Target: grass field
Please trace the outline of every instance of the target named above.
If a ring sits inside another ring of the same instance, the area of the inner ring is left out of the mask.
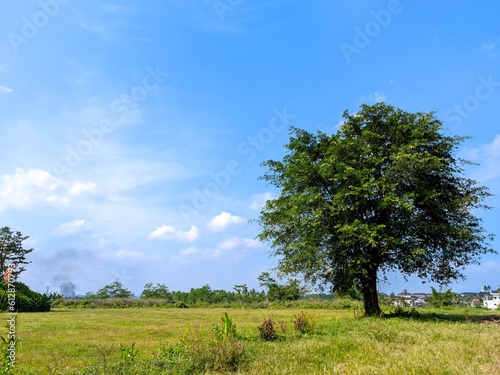
[[[356,318],[354,310],[305,310],[316,322],[313,332],[303,335],[295,331],[293,321],[301,310],[200,309],[128,308],[124,309],[60,309],[47,313],[24,313],[18,315],[16,333],[21,341],[17,349],[17,363],[13,374],[127,374],[168,374],[198,372],[187,365],[188,359],[175,351],[181,347],[192,347],[191,360],[198,360],[197,356],[221,355],[225,358],[230,350],[244,351],[234,367],[239,373],[250,374],[500,374],[500,325],[475,322],[481,314],[495,314],[500,319],[500,312],[470,309],[442,311],[422,310],[419,318]],[[241,336],[227,347],[217,346],[211,329],[213,323],[219,323],[224,312],[228,312]],[[270,314],[275,322],[284,321],[287,327],[280,340],[269,342],[260,340],[257,328]],[[121,357],[120,344],[129,349],[133,342],[138,350],[138,356],[128,361]]]

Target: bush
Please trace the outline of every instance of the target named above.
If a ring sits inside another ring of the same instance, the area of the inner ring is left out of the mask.
[[[260,338],[265,341],[273,341],[277,339],[278,339],[278,334],[276,330],[277,323],[275,323],[269,316],[269,318],[264,320],[264,321],[261,325],[257,327],[259,332]]]
[[[51,299],[47,294],[43,294],[32,291],[27,285],[20,282],[9,283],[10,289],[9,291],[7,284],[1,278],[0,287],[0,310],[7,311],[11,307],[9,304],[9,298],[15,293],[15,304],[13,305],[14,311],[21,312],[43,312],[50,311],[51,307]]]
[[[236,326],[231,318],[229,318],[228,313],[224,313],[224,314],[221,318],[222,325],[216,324],[212,324],[212,330],[215,334],[217,340],[224,340],[230,338],[236,338],[237,336],[236,330]]]
[[[301,311],[298,315],[294,315],[294,329],[302,334],[308,334],[313,333],[315,328],[316,322],[314,318],[309,314],[308,314],[303,311]]]
[[[232,339],[210,341],[198,340],[192,343],[187,348],[187,362],[190,373],[199,373],[214,372],[218,373],[227,372],[237,372],[247,360],[244,344],[233,337]]]

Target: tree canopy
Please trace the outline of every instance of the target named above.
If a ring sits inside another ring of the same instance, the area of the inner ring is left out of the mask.
[[[29,238],[29,236],[23,236],[21,232],[17,231],[12,231],[9,227],[5,226],[5,227],[0,228],[0,272],[4,273],[9,264],[13,264],[15,267],[13,274],[17,276],[26,269],[23,266],[32,262],[26,260],[26,255],[32,252],[34,249],[25,249],[23,246],[23,242]]]
[[[269,170],[261,177],[280,191],[274,199],[267,201],[258,220],[261,227],[259,239],[268,242],[272,249],[271,254],[279,258],[278,269],[285,274],[299,275],[309,282],[323,287],[329,285],[333,291],[345,292],[354,286],[362,292],[366,315],[380,315],[377,286],[378,277],[396,269],[406,276],[414,274],[421,278],[445,285],[454,279],[463,278],[463,266],[479,262],[481,256],[492,251],[487,242],[493,238],[482,227],[481,220],[474,215],[475,209],[488,209],[484,202],[489,195],[487,188],[464,176],[464,167],[470,163],[454,156],[457,146],[467,137],[444,136],[441,122],[431,113],[409,113],[384,103],[378,103],[372,106],[362,105],[357,113],[344,112],[344,121],[334,135],[328,135],[322,132],[312,133],[292,127],[290,141],[285,145],[287,152],[282,161],[269,160],[261,164]]]
[[[153,286],[153,283],[146,283],[140,297],[142,298],[149,299],[165,299],[170,300],[171,298],[171,294],[168,288],[165,284],[161,284],[157,283],[156,286]]]
[[[124,287],[122,283],[117,280],[116,281],[106,285],[97,291],[94,297],[99,299],[114,298],[131,298],[134,296],[132,292]]]

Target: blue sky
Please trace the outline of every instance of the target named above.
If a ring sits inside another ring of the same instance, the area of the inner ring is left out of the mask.
[[[146,282],[165,283],[173,290],[188,290],[208,283],[214,288],[231,289],[236,283],[258,288],[257,276],[277,265],[266,245],[255,240],[259,227],[248,220],[257,219],[262,202],[276,192],[257,178],[262,175],[261,161],[282,158],[289,126],[334,133],[344,110],[356,111],[360,104],[384,101],[408,111],[435,111],[449,133],[474,136],[459,149],[459,155],[481,164],[467,172],[496,194],[488,202],[494,209],[479,213],[487,230],[499,236],[500,156],[500,44],[499,3],[492,0],[477,4],[464,1],[385,1],[197,0],[119,1],[44,0],[29,2],[3,2],[0,7],[0,224],[31,236],[26,245],[34,248],[32,263],[20,279],[38,291],[58,291],[61,283],[74,282],[77,295],[92,291],[118,279],[138,295]],[[481,265],[466,268],[467,281],[451,285],[455,291],[479,290],[483,284],[500,285],[500,255],[487,255]],[[429,291],[429,287],[412,277],[406,285],[402,277],[392,273],[382,291]],[[500,251],[497,239],[492,246]]]

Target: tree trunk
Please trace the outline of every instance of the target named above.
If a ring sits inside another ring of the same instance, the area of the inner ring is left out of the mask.
[[[378,298],[377,283],[377,275],[376,271],[369,271],[373,274],[364,280],[362,287],[364,307],[366,317],[371,316],[381,316],[381,310],[379,306]]]

